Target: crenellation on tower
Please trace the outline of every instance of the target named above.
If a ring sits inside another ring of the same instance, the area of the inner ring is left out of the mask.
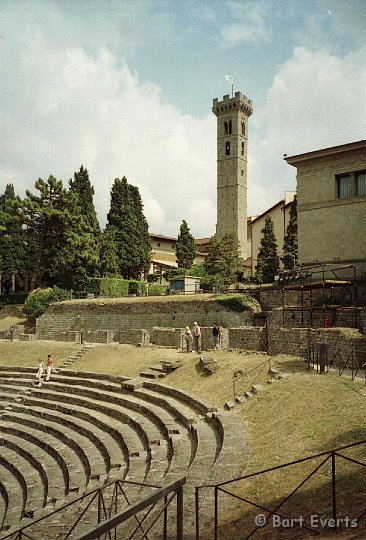
[[[248,119],[253,112],[252,101],[238,90],[233,97],[225,95],[221,101],[214,97],[212,110],[217,118],[217,235],[221,237],[228,232],[234,232],[239,238],[241,255],[245,260],[247,256],[247,167]]]

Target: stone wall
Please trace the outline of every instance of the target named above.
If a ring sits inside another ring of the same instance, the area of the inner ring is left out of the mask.
[[[234,348],[248,350],[262,351],[266,351],[268,346],[268,335],[267,328],[261,327],[245,327],[243,328],[229,328],[228,332],[229,340],[229,347]]]
[[[350,351],[352,350],[361,351],[366,350],[366,337],[360,333],[357,329],[349,328],[321,328],[317,329],[307,328],[287,328],[273,327],[268,329],[268,354],[272,355],[281,354],[290,354],[307,358],[309,349],[318,342],[325,342],[329,343],[329,355],[333,357],[339,348],[344,348]]]
[[[298,307],[284,309],[278,308],[273,310],[270,316],[269,322],[270,326],[299,327],[305,327],[320,328],[325,326],[325,319],[331,327],[347,327],[365,328],[366,316],[366,310],[363,308],[348,307],[326,308],[318,307],[311,310],[306,308],[302,309]]]
[[[144,329],[131,329],[127,330],[123,330],[119,332],[119,337],[118,342],[124,344],[139,345],[143,347],[147,346],[150,342],[150,332]]]
[[[151,333],[151,342],[156,345],[174,348],[183,348],[183,336],[184,330],[180,328],[162,328],[154,327]]]
[[[151,332],[154,327],[173,328],[183,328],[187,326],[192,326],[194,321],[198,322],[201,327],[211,327],[215,322],[225,328],[252,325],[253,314],[252,310],[241,312],[230,311],[213,300],[176,301],[173,299],[169,300],[149,302],[148,299],[138,299],[138,301],[117,300],[107,302],[100,300],[86,300],[66,302],[61,302],[50,305],[45,314],[37,319],[37,334],[40,339],[53,339],[62,332],[78,332],[83,331],[85,335],[92,336],[87,332],[102,331],[109,331],[114,333],[112,339],[118,340],[120,333],[133,329],[144,329]]]

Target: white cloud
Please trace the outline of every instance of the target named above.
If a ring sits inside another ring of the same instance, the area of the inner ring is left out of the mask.
[[[242,42],[257,42],[268,41],[270,36],[266,23],[266,18],[268,10],[265,2],[246,2],[244,3],[231,0],[226,3],[230,11],[237,22],[224,26],[221,31],[221,35],[224,41],[224,46],[229,47],[234,46]]]
[[[295,178],[296,170],[285,163],[282,158],[283,154],[297,154],[318,149],[346,143],[365,138],[366,112],[366,102],[363,97],[366,86],[366,49],[360,49],[342,58],[331,54],[324,50],[313,52],[306,48],[295,48],[292,58],[281,66],[268,91],[265,105],[262,110],[254,111],[253,119],[257,116],[256,124],[258,128],[252,135],[250,143],[249,178],[249,207],[253,213],[261,212],[282,198],[285,190],[295,189]]]
[[[34,181],[40,176],[46,179],[51,174],[66,182],[82,164],[87,168],[96,193],[95,202],[100,219],[104,224],[109,205],[109,191],[114,179],[125,175],[130,182],[140,187],[151,232],[177,236],[181,220],[186,218],[195,236],[206,236],[212,234],[215,226],[215,214],[210,210],[215,204],[216,191],[215,138],[215,118],[210,114],[203,120],[184,115],[171,105],[162,103],[160,88],[155,84],[139,82],[138,77],[126,64],[119,66],[115,56],[106,46],[93,55],[78,47],[49,52],[48,42],[39,39],[29,55],[21,55],[17,69],[20,82],[32,80],[32,88],[22,83],[14,90],[3,125],[6,135],[0,151],[6,175],[0,178],[2,184],[13,182],[18,193],[21,188],[34,190]],[[203,213],[194,211],[197,200],[204,200],[208,211]],[[6,71],[0,67],[0,74],[6,81]]]

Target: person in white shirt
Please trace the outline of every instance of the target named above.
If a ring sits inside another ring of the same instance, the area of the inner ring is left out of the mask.
[[[193,331],[194,347],[195,353],[196,351],[199,355],[201,352],[201,330],[197,322],[194,322]]]

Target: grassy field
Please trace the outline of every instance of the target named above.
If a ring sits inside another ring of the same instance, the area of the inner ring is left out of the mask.
[[[151,347],[144,349],[126,345],[112,344],[97,346],[74,364],[72,369],[102,372],[133,377],[138,376],[140,370],[152,365],[163,359],[183,359],[183,366],[164,379],[166,383],[186,390],[220,407],[233,398],[233,375],[239,368],[244,372],[253,370],[238,383],[238,391],[243,390],[255,379],[263,384],[263,390],[256,396],[233,409],[232,414],[238,415],[247,425],[246,461],[245,475],[335,448],[366,439],[366,387],[360,382],[353,382],[336,374],[319,375],[313,372],[308,374],[304,360],[289,356],[277,356],[272,358],[260,353],[240,353],[236,351],[204,352],[203,356],[212,356],[219,361],[219,371],[207,377],[200,369],[198,355],[184,353],[178,350]],[[273,509],[321,463],[319,459],[242,481],[230,486],[230,491],[245,497],[263,507]],[[318,514],[324,518],[331,509],[330,465],[328,461],[296,494],[280,511],[285,516],[297,517]],[[366,508],[365,469],[349,461],[337,460],[337,490],[339,515],[355,517]],[[56,367],[72,352],[78,349],[76,345],[48,342],[0,342],[0,360],[2,364],[36,366],[38,357],[44,357],[49,351],[53,356]],[[257,513],[233,498],[229,509],[220,518],[220,540],[237,540],[245,538],[244,531],[248,534],[254,527],[254,518]],[[272,528],[266,527],[253,538],[268,539],[312,538],[302,528]],[[331,530],[322,536],[329,538],[366,538],[366,527],[361,522],[359,530],[351,529],[337,534]],[[271,385],[267,384],[269,359],[272,366],[284,372],[284,377]],[[362,462],[366,462],[366,445],[342,453]]]

